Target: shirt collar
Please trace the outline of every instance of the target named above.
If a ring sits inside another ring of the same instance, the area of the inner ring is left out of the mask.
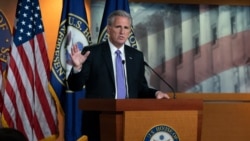
[[[109,39],[108,41],[110,48],[111,52],[114,53],[115,53],[115,52],[118,48],[113,45],[110,41]],[[124,45],[121,45],[123,46],[118,49],[121,51],[121,54],[124,54]]]

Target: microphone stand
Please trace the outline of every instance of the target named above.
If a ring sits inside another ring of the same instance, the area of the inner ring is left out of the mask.
[[[174,88],[166,81],[151,67],[145,62],[144,61],[144,65],[148,67],[148,69],[149,67],[151,71],[154,72],[155,75],[159,78],[170,88],[173,93],[173,99],[176,99],[176,96]]]

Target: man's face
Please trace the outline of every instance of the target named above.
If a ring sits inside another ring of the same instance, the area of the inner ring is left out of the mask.
[[[112,43],[117,47],[119,48],[125,43],[129,36],[131,29],[130,22],[128,18],[120,16],[116,16],[112,25],[107,27],[107,33],[109,34],[109,38]]]

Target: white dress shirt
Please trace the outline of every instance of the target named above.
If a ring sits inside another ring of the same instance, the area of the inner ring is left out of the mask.
[[[117,99],[117,90],[116,75],[116,65],[115,61],[116,57],[116,53],[115,53],[118,49],[118,48],[113,45],[110,41],[108,41],[110,48],[112,59],[113,69],[115,81],[115,86],[116,92],[115,99]],[[123,46],[119,48],[120,52],[122,53],[120,54],[123,61],[124,60],[126,62],[125,56],[124,45]],[[127,75],[126,70],[126,66],[124,63],[123,67],[124,65],[125,79],[126,82],[125,83],[127,91],[126,89],[126,97],[128,97],[128,93],[127,80],[126,73]]]

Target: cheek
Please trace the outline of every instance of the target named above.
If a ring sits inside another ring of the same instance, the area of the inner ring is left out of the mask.
[[[130,31],[127,31],[126,34],[126,36],[129,36],[130,35]]]

